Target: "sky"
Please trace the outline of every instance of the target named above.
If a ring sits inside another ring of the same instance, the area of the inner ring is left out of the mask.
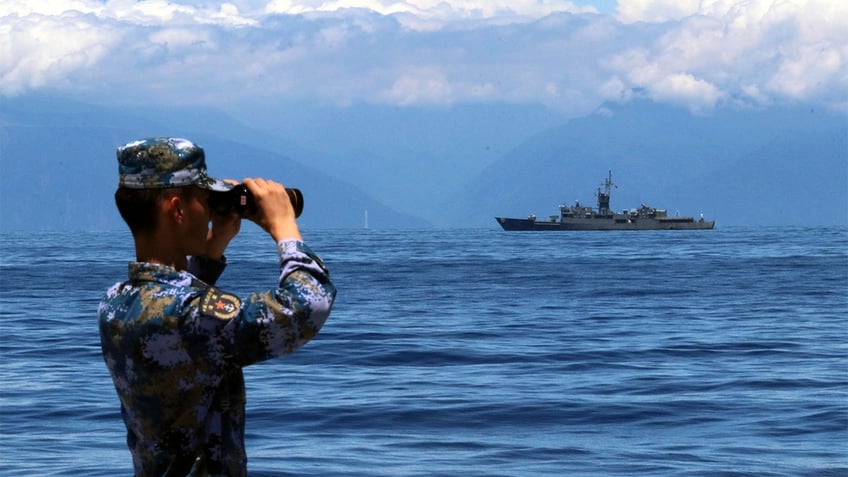
[[[704,114],[723,107],[756,108],[800,103],[848,113],[848,0],[413,0],[43,0],[1,0],[0,5],[0,98],[42,91],[112,104],[207,105],[233,108],[242,105],[312,101],[340,106],[363,103],[404,107],[445,107],[465,103],[498,102],[540,105],[575,116],[591,111],[606,101],[625,102],[636,95]]]

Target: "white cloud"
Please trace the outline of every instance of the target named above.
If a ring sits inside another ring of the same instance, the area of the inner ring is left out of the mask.
[[[704,112],[713,109],[723,96],[719,89],[707,81],[694,77],[690,74],[680,73],[666,76],[652,86],[650,92],[652,98],[662,102],[678,103],[687,106],[694,112]]]
[[[575,113],[594,108],[604,100],[627,101],[638,90],[657,101],[682,104],[697,112],[736,102],[759,104],[804,101],[848,111],[848,69],[848,1],[828,0],[630,0],[619,5],[616,17],[598,14],[595,9],[560,0],[234,0],[222,3],[211,0],[52,0],[48,2],[5,0],[0,3],[0,94],[11,95],[44,88],[149,101],[232,102],[315,98],[336,103],[377,102],[404,105],[450,104],[467,101],[535,102]]]
[[[633,90],[617,76],[613,76],[603,83],[598,90],[598,92],[603,99],[607,101],[620,102],[626,102],[633,98]]]
[[[217,45],[208,32],[202,31],[173,28],[157,30],[149,36],[150,43],[157,45],[162,45],[174,49],[198,48],[215,49]]]
[[[367,9],[384,15],[411,14],[423,19],[450,22],[464,19],[519,18],[531,19],[538,18],[554,13],[568,12],[573,13],[598,12],[594,7],[578,7],[572,1],[558,0],[406,0],[402,1],[390,0],[339,0],[335,1],[313,0],[271,0],[266,6],[264,12],[269,13],[300,14],[311,12],[332,12],[352,8]]]
[[[785,58],[766,84],[766,87],[778,94],[792,98],[802,100],[815,96],[824,90],[829,78],[841,77],[841,84],[845,86],[843,93],[848,96],[848,80],[846,76],[845,63],[848,47],[842,51],[817,45],[810,45],[801,48]]]
[[[95,67],[111,54],[118,36],[112,29],[93,25],[76,13],[65,13],[54,16],[30,15],[15,22],[0,22],[0,95],[18,94],[33,89],[49,86],[63,85],[71,87],[69,76],[78,71]]]
[[[845,100],[843,91],[848,91],[848,3],[836,0],[744,0],[635,0],[621,3],[618,9],[619,18],[625,22],[652,22],[661,24],[664,32],[639,46],[613,55],[608,66],[635,87],[646,88],[657,101],[677,101],[686,97],[685,91],[700,91],[685,102],[695,109],[733,97],[764,104],[782,100],[820,102],[838,109]]]
[[[448,104],[452,102],[452,89],[450,83],[440,71],[427,68],[416,68],[411,71],[403,73],[384,94],[389,102],[405,106],[419,104]]]
[[[223,2],[213,8],[196,7],[167,0],[107,0],[103,1],[91,0],[55,0],[43,1],[21,0],[5,0],[0,5],[0,19],[14,16],[23,17],[34,15],[57,16],[75,13],[90,14],[100,19],[115,19],[135,24],[150,25],[161,25],[167,23],[171,25],[200,23],[230,25],[255,25],[255,21],[241,15],[236,4],[229,2]]]

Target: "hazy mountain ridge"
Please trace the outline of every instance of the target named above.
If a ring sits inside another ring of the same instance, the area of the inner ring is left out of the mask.
[[[444,197],[448,197],[497,158],[537,132],[565,121],[565,116],[537,105],[517,105],[494,103],[435,108],[403,108],[362,104],[340,107],[336,106],[308,104],[270,105],[264,110],[242,118],[247,123],[264,132],[267,140],[258,140],[256,144],[266,148],[285,150],[290,157],[313,166],[331,176],[355,184],[370,195],[399,210],[422,216],[431,221],[439,221],[441,214],[435,205]]]
[[[802,108],[758,111],[721,111],[709,116],[695,116],[678,109],[646,103],[602,107],[599,112],[541,133],[520,145],[495,162],[450,201],[450,210],[465,213],[465,219],[453,213],[447,221],[465,220],[470,226],[492,224],[495,216],[525,217],[531,213],[543,218],[558,213],[558,205],[575,201],[595,206],[594,192],[611,169],[617,188],[613,190],[611,204],[614,210],[637,207],[643,203],[685,215],[703,214],[723,225],[783,225],[848,224],[848,122],[844,116]],[[795,190],[798,196],[789,201],[776,201],[776,185],[783,194]],[[821,201],[829,204],[828,211],[817,206]]]
[[[303,190],[306,207],[301,222],[304,227],[363,227],[366,209],[371,227],[428,227],[427,221],[391,209],[350,184],[338,180],[280,154],[240,143],[237,138],[253,135],[248,128],[239,128],[232,122],[231,137],[221,137],[226,128],[215,127],[226,115],[205,123],[203,119],[213,113],[195,109],[197,117],[158,122],[147,117],[148,111],[95,106],[39,95],[3,102],[0,111],[0,204],[3,212],[0,228],[4,230],[25,229],[113,229],[125,227],[113,205],[113,195],[117,182],[116,147],[134,139],[160,134],[188,137],[202,145],[206,151],[210,174],[238,179],[253,176],[271,177]]]
[[[641,101],[600,107],[595,114],[567,121],[539,109],[518,107],[512,117],[508,105],[467,106],[436,111],[385,109],[374,106],[346,109],[333,116],[331,108],[290,108],[274,119],[254,117],[261,129],[221,111],[207,108],[126,108],[89,105],[46,95],[31,95],[0,102],[0,203],[3,229],[105,229],[123,227],[111,201],[116,181],[115,147],[136,138],[160,134],[189,137],[206,147],[211,174],[223,177],[267,176],[305,191],[304,227],[364,227],[366,209],[370,227],[496,227],[494,216],[556,215],[558,205],[575,201],[594,205],[594,192],[611,169],[616,187],[611,204],[616,211],[645,203],[684,215],[703,214],[720,225],[789,225],[848,224],[848,119],[843,115],[804,108],[745,111],[723,110],[697,117],[684,110]]]

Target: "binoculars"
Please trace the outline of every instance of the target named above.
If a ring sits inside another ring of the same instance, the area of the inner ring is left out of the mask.
[[[229,214],[235,212],[242,216],[253,214],[257,211],[255,199],[253,195],[247,187],[243,184],[238,184],[230,190],[226,192],[210,192],[208,203],[211,209],[215,214],[224,216]],[[285,188],[291,202],[296,218],[301,215],[303,208],[303,196],[300,190],[293,188]]]

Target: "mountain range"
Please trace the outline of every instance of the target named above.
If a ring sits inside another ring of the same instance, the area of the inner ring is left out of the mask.
[[[356,105],[341,107],[306,104],[275,105],[263,111],[226,111],[207,108],[99,105],[46,94],[31,94],[0,100],[0,230],[111,229],[124,227],[111,201],[117,178],[114,148],[137,138],[160,135],[188,137],[205,147],[211,175],[218,177],[271,177],[304,191],[306,208],[300,222],[306,228],[348,227],[369,228],[497,227],[494,216],[554,215],[559,205],[576,200],[594,206],[594,192],[611,170],[615,186],[612,197],[612,209],[628,209],[644,204],[668,209],[670,214],[700,215],[723,225],[848,225],[848,118],[842,114],[803,107],[736,110],[727,108],[704,115],[640,100],[604,105],[588,116],[573,118],[540,107],[503,104],[465,105],[433,109]]]

